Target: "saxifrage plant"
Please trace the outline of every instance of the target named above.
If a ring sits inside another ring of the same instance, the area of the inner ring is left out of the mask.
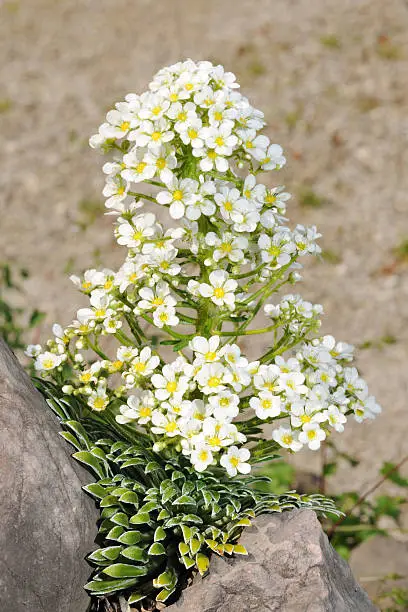
[[[247,554],[238,537],[256,514],[306,506],[322,513],[336,512],[333,502],[320,495],[274,495],[256,486],[262,478],[250,474],[252,466],[279,456],[280,451],[295,452],[306,446],[315,451],[332,430],[342,431],[349,415],[362,422],[381,410],[351,363],[353,347],[318,333],[322,308],[292,294],[277,298],[280,288],[299,282],[300,256],[319,253],[316,228],[285,226],[288,195],[281,186],[266,186],[257,179],[262,172],[277,170],[285,164],[282,148],[260,133],[264,118],[238,91],[234,75],[211,63],[188,60],[160,70],[143,95],[130,94],[107,114],[107,119],[89,144],[112,157],[102,168],[107,176],[104,192],[109,213],[115,216],[116,241],[126,248],[126,259],[118,271],[93,269],[71,279],[89,299],[89,307],[79,309],[75,321],[64,329],[56,324],[45,349],[31,345],[27,351],[35,360],[39,384],[64,425],[63,437],[78,450],[73,456],[93,470],[100,480],[85,487],[100,505],[99,548],[88,557],[96,572],[86,587],[91,595],[122,594],[130,604],[148,598],[166,602],[175,598],[191,572],[207,573],[210,554]],[[254,345],[261,353],[252,361],[242,354],[239,340],[260,335],[262,341]],[[263,314],[270,320],[265,327],[253,327],[254,319]],[[169,218],[177,221],[175,228],[167,226]]]

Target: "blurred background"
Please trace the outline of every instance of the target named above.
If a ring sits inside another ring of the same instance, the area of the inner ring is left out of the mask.
[[[67,276],[90,267],[119,265],[123,255],[112,238],[112,217],[103,217],[101,157],[89,149],[88,141],[114,103],[130,91],[142,92],[157,69],[180,59],[211,60],[234,72],[251,102],[266,113],[268,137],[284,147],[288,162],[279,179],[293,195],[288,212],[293,223],[316,224],[322,235],[323,260],[307,263],[303,283],[296,288],[304,298],[325,305],[324,331],[360,347],[357,365],[385,411],[374,423],[351,424],[346,434],[335,440],[339,449],[360,461],[351,471],[348,461],[340,462],[330,481],[330,491],[354,490],[362,493],[375,483],[384,461],[398,463],[407,452],[408,338],[408,116],[408,3],[401,0],[185,0],[161,1],[139,0],[0,0],[0,261],[18,276],[21,269],[28,271],[19,281],[23,291],[12,294],[18,306],[47,313],[40,325],[33,326],[23,340],[34,342],[48,338],[52,322],[69,323],[81,300]],[[400,529],[391,530],[401,556],[398,572],[408,574],[407,509],[401,506]],[[306,471],[318,472],[321,455],[308,452]],[[389,478],[380,491],[396,494]],[[400,472],[408,474],[406,463]]]

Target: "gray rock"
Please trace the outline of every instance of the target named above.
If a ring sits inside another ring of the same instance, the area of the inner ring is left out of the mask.
[[[378,535],[370,538],[354,549],[350,557],[350,567],[357,578],[366,589],[368,593],[371,597],[376,598],[381,594],[394,588],[408,589],[408,542],[398,541],[391,537],[387,537]],[[393,579],[394,575],[402,577],[398,579]]]
[[[93,548],[98,513],[92,500],[80,489],[91,478],[70,457],[70,447],[58,434],[59,429],[57,421],[4,341],[0,337],[0,461],[1,483],[0,501],[1,517],[0,540],[0,610],[18,612],[85,612],[90,599],[82,588],[92,571],[83,557]]]
[[[288,513],[259,516],[254,522],[252,527],[245,529],[241,541],[249,552],[248,557],[225,559],[214,555],[211,560],[209,576],[194,581],[192,586],[184,591],[179,601],[168,608],[172,612],[325,612],[372,612],[377,610],[353,577],[349,567],[332,548],[313,511],[305,510],[296,510]]]

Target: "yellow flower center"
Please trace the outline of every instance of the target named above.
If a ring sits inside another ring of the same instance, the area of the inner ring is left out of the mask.
[[[85,290],[90,289],[92,287],[92,283],[84,281],[82,284],[82,288]]]
[[[231,464],[236,469],[239,464],[239,459],[237,457],[233,456],[232,458],[231,456],[229,460]]]
[[[171,102],[176,102],[178,99],[178,95],[177,93],[174,93],[170,94],[169,98]]]
[[[207,351],[209,352],[205,353],[205,357],[206,361],[213,361],[215,360],[217,356],[216,352],[212,351]]]
[[[221,121],[223,117],[222,113],[220,111],[216,111],[215,113],[214,111],[214,119],[217,121]]]
[[[174,393],[177,389],[177,382],[175,381],[169,381],[166,386],[166,390],[170,393]]]
[[[198,457],[200,461],[205,462],[208,460],[208,455],[209,457],[208,451],[203,450],[199,453]]]
[[[180,190],[175,190],[173,193],[173,199],[176,201],[178,201],[182,200],[183,196],[183,192]]]
[[[221,406],[224,408],[229,406],[230,402],[231,401],[227,398],[222,398],[219,403],[220,403],[220,407]]]
[[[283,444],[288,445],[290,445],[293,441],[293,436],[289,434],[286,434],[282,436],[282,440]]]
[[[218,287],[214,289],[214,296],[217,298],[223,298],[225,294],[225,292],[223,288],[222,287]]]
[[[166,160],[163,158],[158,158],[156,162],[156,167],[160,170],[164,169],[166,166]]]
[[[305,414],[300,417],[300,419],[303,424],[307,423],[311,421],[311,417],[310,416]]]
[[[233,210],[233,205],[231,201],[226,201],[224,204],[224,208],[229,212]]]
[[[161,135],[161,133],[157,131],[156,131],[152,133],[151,137],[153,141],[158,141],[160,139]]]
[[[268,194],[265,199],[266,203],[272,204],[272,203],[276,202],[276,195],[270,194]]]
[[[106,310],[104,309],[96,309],[95,311],[95,315],[97,318],[101,318],[105,316],[106,312]]]
[[[261,405],[263,409],[267,409],[271,408],[272,404],[272,401],[270,400],[263,400],[261,403]]]
[[[246,148],[253,148],[253,144],[252,141],[247,140],[245,144]]]
[[[99,397],[95,399],[93,403],[93,408],[96,410],[102,410],[105,406],[105,399],[101,397]]]
[[[180,121],[185,121],[187,118],[187,113],[184,111],[182,111],[178,114],[177,119]]]
[[[197,138],[198,134],[197,130],[193,129],[195,128],[190,128],[187,133],[188,133],[189,138],[192,140]]]
[[[177,427],[177,425],[174,421],[170,421],[172,422],[167,423],[165,427],[165,430],[170,433],[175,431]]]
[[[185,84],[185,88],[187,91],[191,91],[192,90],[194,86],[191,82]]]
[[[223,146],[225,142],[223,137],[219,136],[215,138],[215,142],[217,145],[218,146]]]
[[[136,372],[140,373],[144,372],[146,368],[146,364],[142,362],[137,362],[131,365]]]
[[[143,232],[139,230],[140,231],[135,231],[133,235],[133,240],[138,241],[140,241],[143,237]]]
[[[117,194],[119,195],[123,195],[125,191],[125,187],[123,186],[119,186],[117,189]]]
[[[152,305],[157,307],[158,306],[162,305],[164,302],[163,298],[159,297],[157,297],[152,300]]]
[[[208,382],[208,386],[214,388],[220,385],[221,381],[221,379],[220,378],[216,376],[213,376],[209,378]]]
[[[276,257],[280,254],[280,249],[279,247],[275,245],[271,245],[269,249],[268,248],[268,252],[271,256]]]
[[[142,174],[145,169],[147,163],[143,162],[138,163],[138,164],[135,169],[138,174]]]
[[[159,115],[162,110],[161,106],[157,106],[152,109],[152,114],[156,116]]]
[[[123,132],[127,131],[130,127],[130,122],[126,121],[125,121],[121,123],[120,128]]]
[[[148,406],[143,406],[139,409],[139,413],[140,417],[144,418],[152,416],[151,415],[151,408]]]
[[[316,431],[312,430],[311,430],[307,432],[307,436],[309,440],[314,440],[312,439],[316,438]]]
[[[42,364],[45,369],[52,369],[54,366],[54,361],[51,359],[47,359],[43,360]]]
[[[168,319],[168,314],[165,312],[161,312],[163,313],[160,313],[159,317],[161,321],[161,322],[165,323]]]
[[[213,160],[216,159],[217,155],[218,154],[214,151],[209,151],[208,153],[208,157]]]
[[[80,376],[80,380],[83,382],[89,382],[89,381],[91,378],[91,373],[89,372],[85,372]]]
[[[232,250],[232,244],[226,242],[221,244],[221,250],[227,253],[230,253]]]
[[[218,436],[215,436],[208,438],[208,442],[210,446],[220,446],[221,444],[221,440]]]

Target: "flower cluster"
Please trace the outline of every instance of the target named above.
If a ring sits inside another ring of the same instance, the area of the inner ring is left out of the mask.
[[[106,207],[115,218],[114,233],[118,244],[126,248],[125,260],[119,270],[87,270],[82,278],[71,277],[78,289],[89,297],[89,307],[78,310],[75,321],[64,329],[56,324],[45,351],[38,345],[27,348],[39,373],[53,377],[67,395],[78,397],[89,410],[112,415],[118,424],[149,433],[157,453],[185,455],[199,473],[219,464],[232,476],[249,473],[256,446],[250,452],[245,444],[254,442],[253,429],[267,423],[272,434],[257,435],[264,449],[285,448],[295,452],[306,445],[315,451],[331,431],[342,431],[349,415],[360,421],[373,417],[381,410],[352,364],[352,346],[336,342],[332,336],[317,336],[322,308],[291,294],[275,302],[270,299],[283,285],[299,282],[300,256],[319,254],[317,228],[298,225],[292,230],[286,224],[286,204],[290,197],[283,186],[268,187],[257,179],[262,172],[280,169],[286,161],[281,147],[260,133],[264,125],[263,115],[239,91],[234,75],[210,63],[187,60],[159,71],[143,95],[130,94],[111,111],[89,144],[112,156],[104,166]],[[271,347],[254,362],[243,355],[238,343],[241,337],[270,333]],[[263,310],[272,324],[260,329],[249,326]],[[165,209],[178,226],[170,227],[163,221]],[[172,347],[177,356],[169,359],[165,347]]]

